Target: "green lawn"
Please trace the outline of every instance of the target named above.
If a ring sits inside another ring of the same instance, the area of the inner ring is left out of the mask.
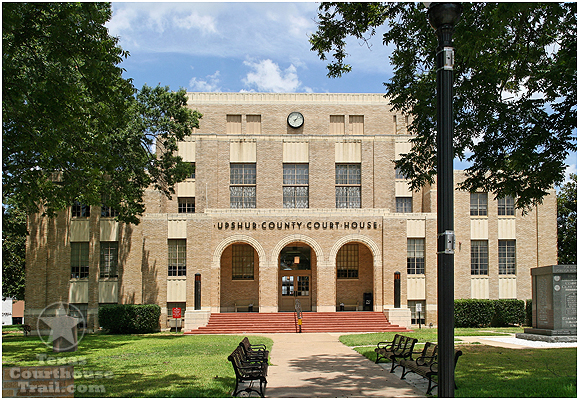
[[[197,335],[185,336],[180,334],[130,335],[86,335],[80,343],[78,351],[73,353],[54,353],[45,347],[37,337],[25,337],[21,335],[3,335],[3,366],[20,365],[39,365],[37,354],[45,354],[49,357],[56,357],[61,361],[68,361],[64,357],[86,358],[86,363],[75,365],[75,373],[80,370],[88,376],[75,380],[75,385],[103,385],[106,393],[74,393],[78,397],[229,397],[235,385],[235,377],[233,369],[227,358],[244,336],[219,335]],[[271,350],[272,340],[263,337],[249,336],[250,343],[264,343]],[[104,372],[112,371],[112,378],[92,379],[89,374],[99,371]]]
[[[577,348],[527,349],[510,349],[491,346],[461,344],[457,341],[454,346],[463,351],[463,355],[459,358],[454,376],[459,389],[455,391],[455,396],[464,398],[525,397],[551,398],[556,397],[577,397]],[[346,335],[340,337],[341,342],[349,346],[362,346],[353,348],[373,362],[376,360],[375,346],[378,341],[387,341],[392,339],[395,334],[368,334]],[[455,329],[455,336],[482,336],[512,333],[511,328],[489,328],[489,330],[471,329],[467,330]],[[437,329],[427,329],[410,333],[407,335],[419,339],[419,343],[436,340]],[[416,348],[421,349],[420,343]]]

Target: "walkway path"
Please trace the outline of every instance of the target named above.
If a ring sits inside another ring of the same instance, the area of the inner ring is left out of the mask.
[[[309,333],[297,334],[263,334],[275,340],[270,353],[271,364],[268,370],[266,397],[322,397],[326,398],[339,397],[425,397],[424,391],[418,390],[395,375],[391,374],[380,365],[376,365],[352,349],[338,341],[340,334],[324,333]]]

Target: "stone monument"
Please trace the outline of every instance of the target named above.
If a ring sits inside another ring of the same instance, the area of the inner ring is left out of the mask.
[[[532,328],[525,328],[524,333],[515,335],[517,338],[550,342],[577,342],[577,282],[576,275],[577,265],[554,265],[531,269],[532,281]]]

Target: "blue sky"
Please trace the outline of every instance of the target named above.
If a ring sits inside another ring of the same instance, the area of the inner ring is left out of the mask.
[[[352,71],[338,79],[327,78],[326,61],[320,60],[315,52],[310,51],[308,36],[316,31],[317,3],[309,2],[175,2],[136,2],[112,3],[113,16],[107,24],[111,35],[119,37],[121,47],[130,52],[130,57],[122,63],[126,78],[132,78],[135,87],[140,88],[145,84],[169,86],[173,91],[183,87],[189,91],[226,92],[252,91],[256,92],[385,93],[383,83],[391,79],[392,71],[389,61],[390,49],[381,43],[382,31],[378,30],[368,44],[354,39],[348,40],[347,51],[350,55],[346,62],[352,65]],[[568,172],[577,173],[576,152],[568,158]],[[456,160],[454,168],[463,169],[467,165]]]

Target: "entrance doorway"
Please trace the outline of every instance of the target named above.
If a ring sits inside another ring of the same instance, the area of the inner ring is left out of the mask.
[[[306,246],[288,246],[280,252],[279,267],[279,311],[295,311],[296,300],[299,300],[302,311],[311,311],[312,307],[312,297],[311,254],[311,249]]]

